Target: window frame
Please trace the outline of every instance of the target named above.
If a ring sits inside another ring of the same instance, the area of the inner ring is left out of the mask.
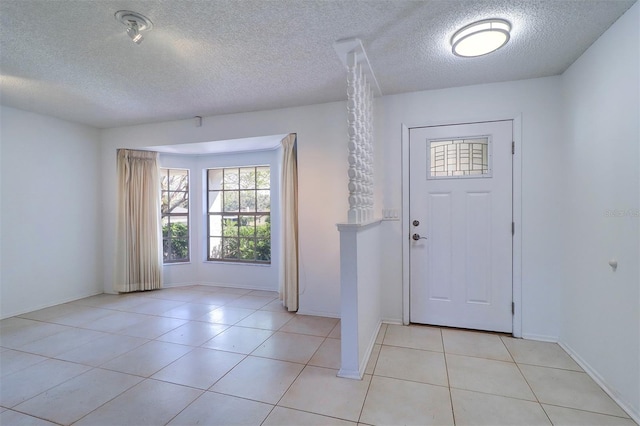
[[[167,232],[166,238],[162,229],[162,252],[163,264],[182,264],[191,262],[191,240],[190,236],[191,230],[190,212],[191,214],[190,171],[188,168],[167,167],[160,167],[160,186],[161,192],[160,196],[161,202],[161,229],[164,228],[163,222],[166,216],[168,219],[169,230],[173,222],[170,218],[177,217],[185,218],[187,230],[186,235],[186,248],[187,254],[186,258],[175,258],[165,257],[165,240],[167,241],[170,248],[172,239],[171,232]],[[187,209],[186,213],[180,213],[164,212],[162,203],[165,195],[170,199],[170,193],[186,193]],[[170,179],[172,171],[177,171],[186,172],[186,190],[177,191],[171,189]],[[163,188],[163,179],[167,177],[167,188]],[[170,249],[167,253],[171,254]]]
[[[257,234],[258,224],[258,218],[264,218],[271,224],[272,212],[272,185],[271,178],[272,166],[268,164],[260,164],[258,165],[250,165],[215,167],[205,169],[206,194],[205,198],[206,224],[206,261],[213,262],[226,262],[240,264],[269,266],[272,262],[272,228],[269,229],[269,238],[259,238]],[[221,252],[221,257],[212,257],[212,250],[211,241],[215,238],[220,238],[220,246],[223,250],[225,239],[237,239],[239,246],[242,239],[252,240],[254,248],[254,259],[230,258],[225,258]],[[253,237],[240,237],[240,225],[236,225],[238,232],[236,237],[225,237],[223,223],[219,235],[212,235],[211,225],[212,217],[220,216],[223,222],[225,216],[236,216],[239,223],[242,217],[253,218]],[[255,211],[241,211],[241,195],[242,191],[254,191]],[[254,184],[252,188],[242,188],[240,184],[241,170],[254,169]],[[226,170],[238,172],[238,187],[230,189],[225,188],[224,175]],[[225,211],[224,204],[226,193],[237,193],[238,210],[234,211]],[[257,260],[257,245],[259,241],[268,241],[269,247],[269,260]],[[258,191],[269,191],[269,211],[258,210]],[[258,171],[261,167],[269,170],[268,188],[257,185]],[[222,171],[220,188],[210,188],[210,175],[212,171]],[[212,212],[210,207],[212,203],[210,199],[211,195],[218,192],[222,206],[218,212]]]

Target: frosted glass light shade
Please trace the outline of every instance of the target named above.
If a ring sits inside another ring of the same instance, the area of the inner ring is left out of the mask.
[[[509,22],[499,19],[490,19],[479,21],[466,26],[456,32],[451,39],[452,51],[455,55],[463,57],[472,57],[481,56],[492,52],[503,46],[509,41],[511,26]]]

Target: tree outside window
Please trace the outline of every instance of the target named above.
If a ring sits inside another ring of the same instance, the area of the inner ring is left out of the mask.
[[[270,176],[270,166],[245,167],[213,169],[207,170],[208,233],[208,260],[215,260],[254,263],[271,263]]]
[[[163,263],[188,262],[190,258],[189,253],[189,175],[188,170],[161,168],[161,205],[163,248]]]

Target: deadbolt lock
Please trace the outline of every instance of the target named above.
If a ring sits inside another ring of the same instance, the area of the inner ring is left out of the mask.
[[[413,226],[419,226],[420,222],[418,220],[414,220],[413,222]]]

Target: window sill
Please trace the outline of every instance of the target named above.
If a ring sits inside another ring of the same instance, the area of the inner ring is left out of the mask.
[[[223,265],[241,266],[262,267],[271,267],[273,263],[257,263],[241,262],[219,261],[214,261],[206,260],[202,262],[206,264]]]

